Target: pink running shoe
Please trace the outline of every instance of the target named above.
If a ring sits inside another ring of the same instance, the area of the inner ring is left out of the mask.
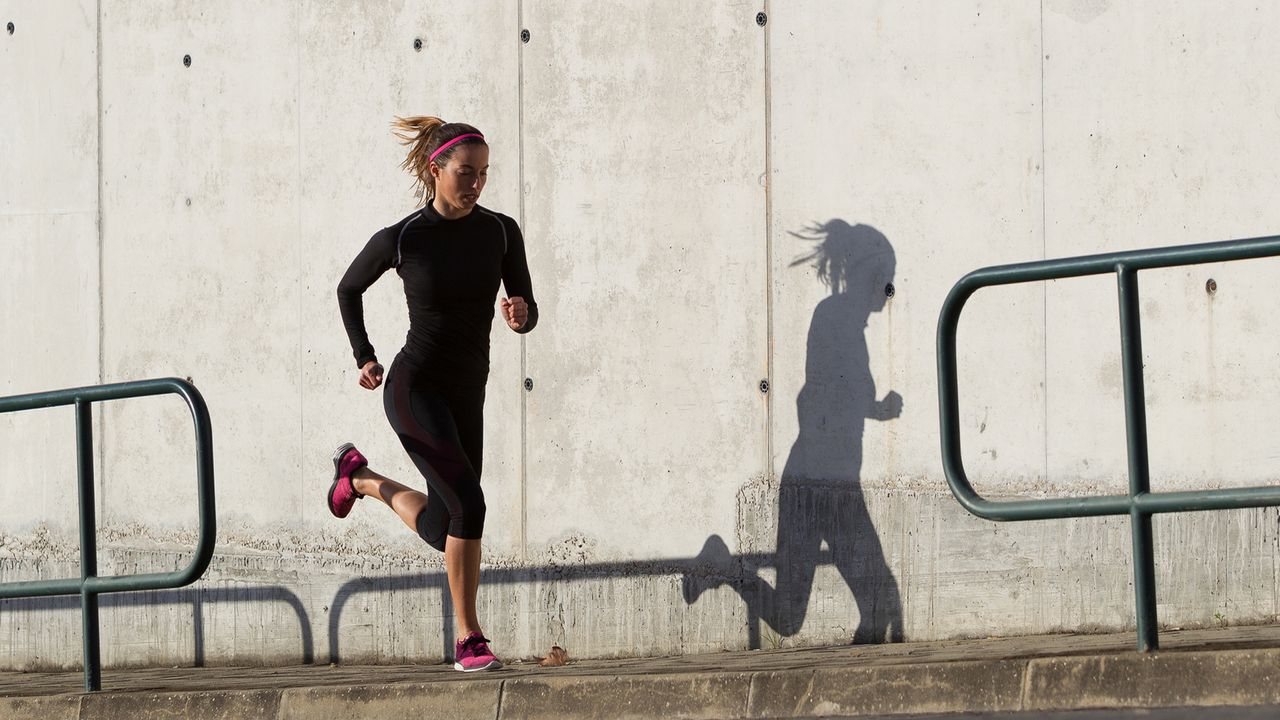
[[[333,456],[335,469],[334,478],[328,493],[328,506],[333,515],[339,518],[347,516],[356,500],[364,496],[355,490],[351,478],[352,473],[368,464],[367,459],[350,443],[346,443],[337,448]]]
[[[454,669],[463,672],[471,672],[501,669],[502,663],[493,655],[488,646],[488,640],[477,632],[472,632],[465,639],[456,642]]]

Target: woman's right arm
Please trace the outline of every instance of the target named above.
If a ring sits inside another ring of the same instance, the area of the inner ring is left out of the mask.
[[[390,228],[384,228],[373,236],[351,264],[338,285],[337,294],[342,320],[355,356],[357,367],[362,369],[370,362],[377,363],[376,355],[368,336],[364,320],[362,295],[379,277],[394,265],[396,252],[396,239]]]

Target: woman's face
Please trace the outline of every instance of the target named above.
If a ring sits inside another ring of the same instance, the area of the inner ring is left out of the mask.
[[[478,144],[460,145],[442,167],[432,163],[430,167],[435,180],[435,193],[438,198],[454,207],[468,211],[476,205],[486,182],[489,163],[489,149],[486,145]]]

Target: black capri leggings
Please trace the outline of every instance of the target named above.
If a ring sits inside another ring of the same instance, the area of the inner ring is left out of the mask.
[[[429,489],[427,504],[417,518],[416,531],[432,547],[443,553],[447,534],[464,539],[482,538],[486,509],[480,478],[482,463],[484,386],[461,386],[428,383],[414,377],[413,369],[397,360],[388,372],[384,392],[384,405],[387,418],[413,462],[426,480]]]

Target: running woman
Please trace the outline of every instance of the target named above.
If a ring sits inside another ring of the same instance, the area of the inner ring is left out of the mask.
[[[500,300],[502,318],[513,331],[527,334],[539,320],[521,233],[515,220],[477,204],[487,179],[490,152],[482,134],[474,126],[427,117],[396,118],[392,130],[410,150],[402,166],[415,177],[415,191],[424,207],[374,234],[350,266],[336,289],[341,315],[359,370],[359,386],[373,391],[383,383],[384,372],[365,329],[362,295],[380,276],[393,267],[403,280],[410,322],[408,337],[386,376],[383,398],[387,419],[429,487],[425,494],[370,470],[367,459],[350,442],[339,446],[333,457],[335,473],[328,495],[329,510],[339,518],[345,517],[360,498],[372,497],[387,505],[430,546],[443,553],[459,632],[455,646],[455,669],[468,672],[501,668],[477,617],[476,605],[486,504],[481,487],[484,398],[489,369],[490,331],[500,282],[509,296]]]

